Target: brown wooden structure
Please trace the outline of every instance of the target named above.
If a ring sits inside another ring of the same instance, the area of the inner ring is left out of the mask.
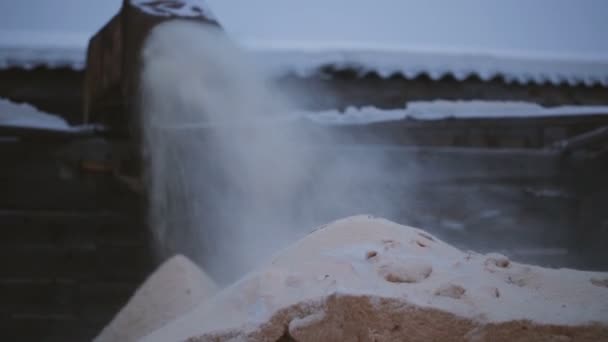
[[[90,40],[87,52],[86,70],[83,95],[84,109],[84,123],[92,122],[105,124],[119,131],[129,127],[132,123],[132,116],[135,112],[140,69],[140,54],[144,43],[150,31],[158,24],[168,20],[179,19],[194,20],[209,25],[219,26],[215,20],[208,17],[201,11],[199,15],[180,16],[169,12],[161,15],[148,12],[138,5],[134,5],[131,0],[124,0],[121,10],[97,33]],[[163,2],[151,1],[145,6],[160,6]],[[175,0],[176,6],[186,5]]]

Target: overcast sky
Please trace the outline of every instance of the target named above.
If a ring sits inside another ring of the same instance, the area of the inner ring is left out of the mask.
[[[346,43],[457,49],[461,50],[526,52],[540,54],[556,54],[608,58],[608,0],[223,0],[209,0],[209,5],[225,28],[238,40],[258,41]],[[13,43],[33,44],[44,43],[85,45],[88,37],[98,29],[119,9],[121,0],[0,0],[0,44]]]

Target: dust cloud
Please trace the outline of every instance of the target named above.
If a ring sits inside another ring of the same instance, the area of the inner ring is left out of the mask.
[[[337,153],[329,147],[339,145],[341,140],[332,133],[292,114],[298,112],[290,100],[307,94],[288,94],[272,85],[258,70],[245,53],[220,29],[187,21],[172,21],[158,25],[151,33],[143,50],[143,65],[140,94],[144,157],[147,165],[147,183],[149,202],[149,221],[162,256],[166,257],[177,252],[185,254],[196,261],[220,283],[227,284],[247,272],[287,244],[311,231],[316,225],[348,215],[363,213],[387,215],[391,201],[381,196],[365,195],[365,180],[387,176],[386,162],[381,152],[367,152]]]

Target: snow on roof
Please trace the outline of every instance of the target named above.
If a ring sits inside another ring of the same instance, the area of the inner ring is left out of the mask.
[[[0,126],[22,127],[31,128],[40,128],[62,130],[68,129],[69,125],[65,120],[57,116],[41,112],[36,109],[32,106],[27,104],[18,104],[4,99],[0,99]]]
[[[382,109],[370,106],[358,108],[349,107],[343,112],[335,109],[329,110],[313,111],[297,110],[287,113],[282,118],[273,118],[269,120],[226,120],[210,122],[172,125],[163,125],[165,129],[186,130],[194,130],[208,128],[266,125],[283,124],[292,124],[303,120],[324,126],[363,125],[385,122],[389,122],[412,119],[422,121],[454,119],[481,119],[550,118],[572,116],[608,115],[608,106],[572,106],[544,107],[535,103],[514,101],[483,101],[479,100],[467,101],[458,101],[436,100],[434,101],[417,101],[409,102],[406,107],[397,109]]]
[[[43,67],[52,69],[61,68],[69,68],[75,70],[83,70],[86,64],[85,51],[83,48],[73,47],[10,47],[6,48],[0,47],[0,69],[17,68],[29,70],[38,67]]]
[[[608,106],[564,106],[549,108],[543,107],[537,104],[525,102],[501,101],[452,101],[439,100],[435,101],[416,101],[409,103],[406,108],[400,109],[384,110],[373,107],[349,108],[343,113],[336,110],[329,110],[317,112],[304,112],[298,114],[316,123],[330,125],[359,125],[408,119],[425,120],[437,120],[453,118],[462,119],[485,118],[550,117],[563,116],[590,115],[608,115]]]
[[[269,72],[276,75],[290,73],[300,76],[308,76],[317,72],[323,67],[330,67],[335,70],[355,69],[359,74],[374,73],[385,79],[396,74],[411,79],[425,74],[435,81],[449,75],[460,81],[472,76],[476,76],[485,81],[501,76],[508,83],[515,82],[521,84],[536,83],[566,84],[573,85],[584,84],[589,86],[596,85],[608,86],[608,59],[583,58],[570,56],[553,56],[525,55],[506,52],[486,53],[471,51],[445,50],[418,48],[407,48],[392,46],[363,46],[334,44],[323,46],[317,44],[297,45],[288,44],[270,46],[250,45],[256,57]]]
[[[0,128],[4,127],[34,129],[38,129],[50,131],[65,132],[71,132],[73,133],[95,131],[104,129],[99,125],[93,125],[71,126],[67,121],[60,117],[40,111],[28,104],[18,104],[5,99],[0,98]]]
[[[505,54],[478,54],[471,52],[421,50],[386,47],[376,47],[304,46],[268,46],[252,44],[245,46],[251,53],[252,58],[266,71],[273,76],[282,76],[292,74],[299,76],[309,76],[319,72],[325,67],[330,67],[336,70],[353,69],[362,74],[373,72],[384,78],[397,74],[409,79],[427,74],[433,81],[449,75],[461,81],[474,75],[485,81],[501,76],[508,83],[515,82],[521,84],[544,84],[542,83],[577,85],[583,84],[588,86],[597,85],[608,87],[608,60],[571,58],[566,56],[555,58],[539,56],[520,56]],[[0,47],[0,69],[12,67],[28,69],[40,66],[51,68],[68,67],[78,71],[85,68],[85,47]]]
[[[48,32],[16,30],[6,31],[0,30],[0,69],[13,68],[30,69],[38,67],[55,68],[71,68],[75,70],[81,70],[85,68],[86,43],[89,39],[89,35],[80,33],[66,32]]]

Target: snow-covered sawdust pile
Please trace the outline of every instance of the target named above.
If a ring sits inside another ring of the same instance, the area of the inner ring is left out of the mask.
[[[216,295],[202,273],[195,277],[178,276],[175,272],[168,277],[161,274],[174,267],[164,266],[144,284],[135,297],[110,325],[123,331],[112,331],[116,336],[128,336],[134,340],[151,341],[354,341],[595,341],[608,340],[608,274],[564,269],[550,269],[515,263],[498,254],[483,255],[459,250],[421,230],[404,226],[382,219],[365,216],[357,216],[337,221],[319,229],[276,255],[266,264]],[[145,288],[158,290],[146,294],[146,305],[137,312],[138,325],[129,324],[137,298]],[[185,293],[206,293],[191,302],[180,300],[179,290]],[[172,259],[169,264],[189,264],[185,259]],[[165,322],[158,320],[163,310],[170,311]],[[107,328],[97,341],[106,341]],[[175,313],[182,313],[181,317],[174,319]],[[192,269],[192,264],[182,270]]]

